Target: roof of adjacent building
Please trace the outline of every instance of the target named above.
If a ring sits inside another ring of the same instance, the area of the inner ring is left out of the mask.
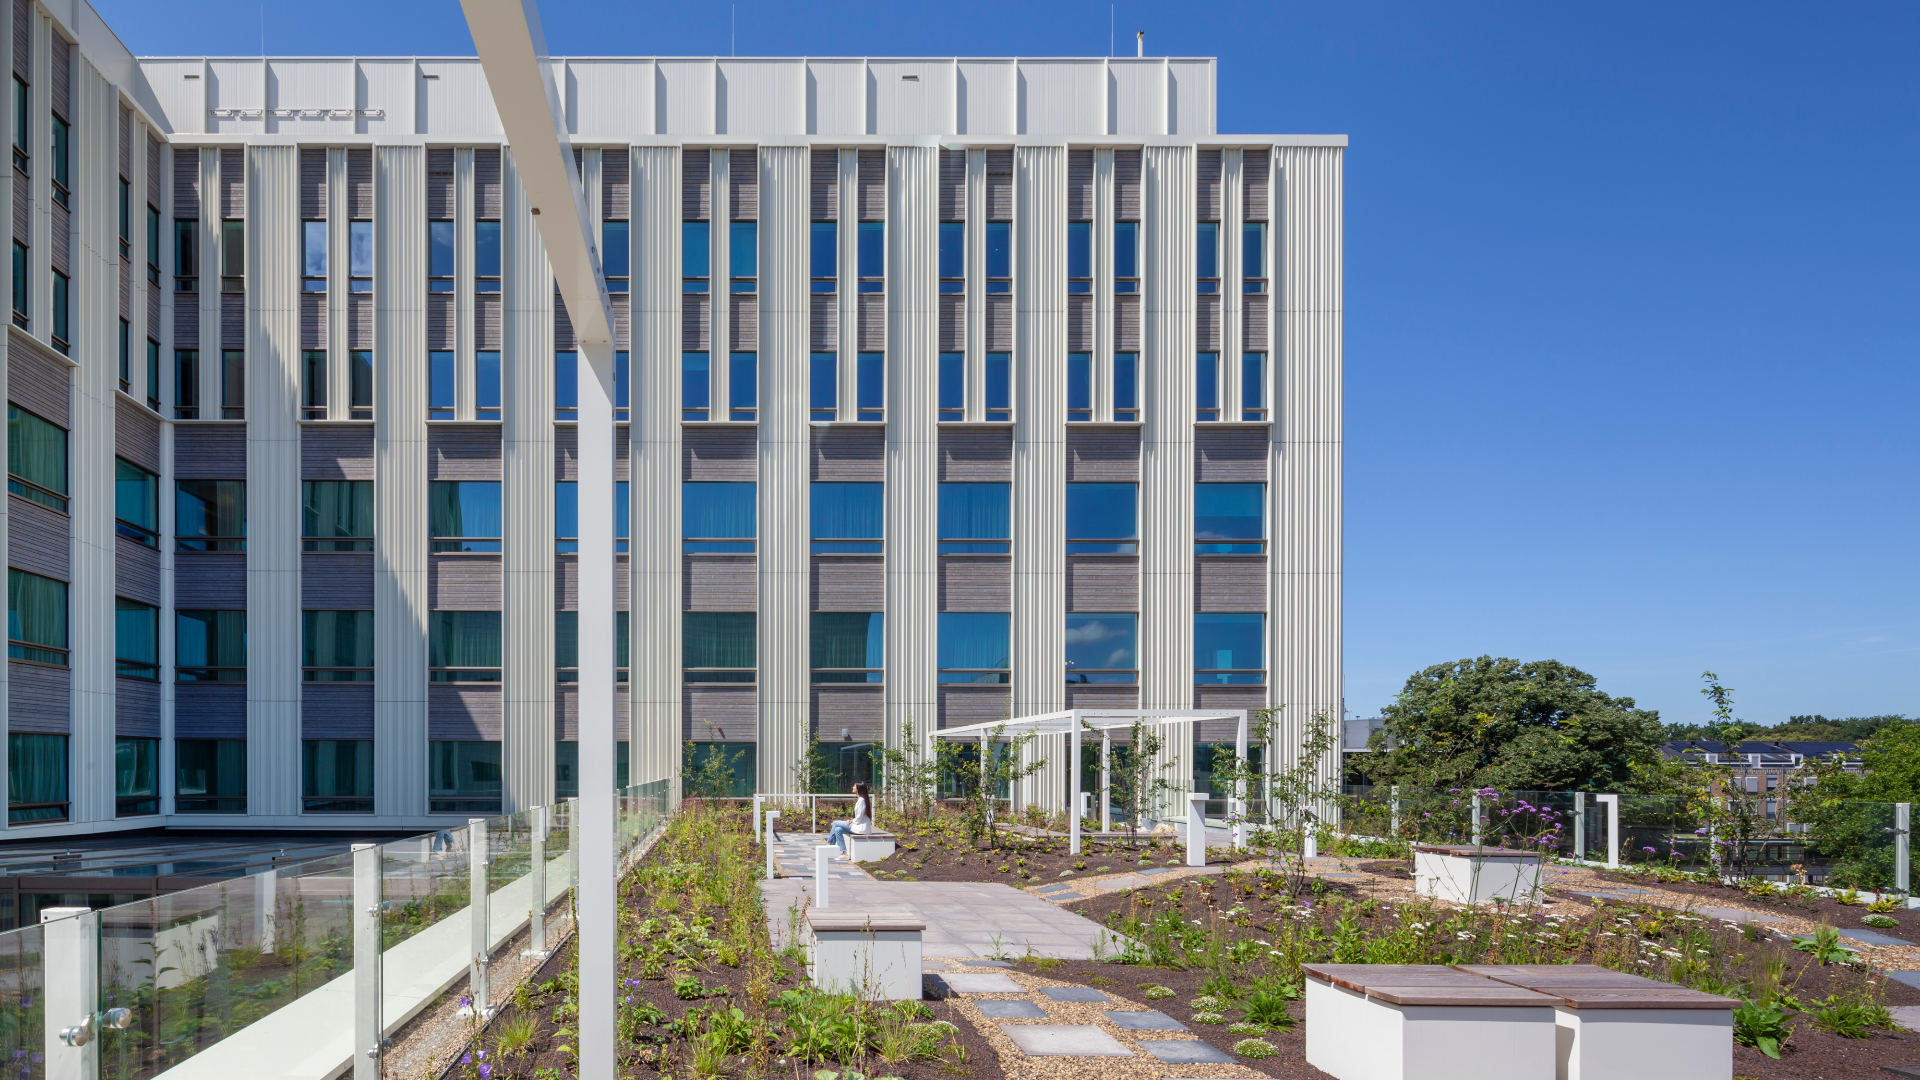
[[[1663,745],[1663,752],[1670,756],[1693,752],[1771,756],[1796,755],[1808,758],[1815,758],[1841,754],[1850,755],[1858,749],[1858,743],[1848,741],[1778,741],[1746,740],[1732,747],[1723,741],[1704,739],[1667,740]]]

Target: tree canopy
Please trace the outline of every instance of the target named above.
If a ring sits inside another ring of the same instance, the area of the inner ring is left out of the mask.
[[[1786,722],[1771,727],[1748,721],[1738,721],[1742,739],[1777,741],[1859,741],[1874,737],[1889,727],[1900,725],[1912,726],[1915,722],[1902,714],[1892,714],[1834,719],[1816,714],[1791,716]],[[1721,739],[1723,732],[1721,725],[1669,723],[1663,728],[1666,739]]]
[[[1528,662],[1483,656],[1430,666],[1410,677],[1395,702],[1381,711],[1386,726],[1372,737],[1374,753],[1360,767],[1374,782],[1429,787],[1493,786],[1511,790],[1620,791],[1629,783],[1634,765],[1657,761],[1663,732],[1656,711],[1638,709],[1632,699],[1599,692],[1594,676],[1555,660]]]

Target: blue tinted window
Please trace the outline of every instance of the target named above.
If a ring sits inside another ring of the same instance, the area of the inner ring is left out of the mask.
[[[1249,222],[1243,224],[1243,237],[1242,276],[1248,278],[1265,278],[1265,223]]]
[[[752,612],[683,612],[683,665],[687,669],[686,682],[751,682],[757,659],[756,636],[756,615]]]
[[[984,407],[987,411],[986,420],[1010,420],[1010,353],[986,353],[984,367]]]
[[[818,554],[836,553],[875,552],[882,550],[879,540],[884,536],[884,483],[816,482],[811,484],[810,501],[810,518],[814,552]]]
[[[1199,353],[1196,358],[1196,408],[1201,411],[1200,419],[1217,419],[1217,415],[1210,412],[1219,408],[1218,354],[1213,353]]]
[[[988,278],[1007,278],[1011,276],[1011,222],[987,222],[985,228],[985,273]]]
[[[327,223],[323,221],[309,221],[304,223],[303,238],[303,277],[325,277],[327,273],[327,242],[328,236]]]
[[[1091,233],[1092,224],[1088,222],[1070,222],[1067,227],[1067,277],[1072,278],[1090,278],[1092,274]]]
[[[501,404],[501,361],[499,351],[482,351],[476,353],[476,407],[481,410],[493,410],[496,418]]]
[[[810,260],[811,267],[810,276],[817,278],[831,278],[837,276],[837,224],[833,222],[812,222],[811,227]]]
[[[729,233],[730,238],[729,269],[730,275],[737,278],[757,277],[757,222],[749,221],[730,222]]]
[[[1218,222],[1203,222],[1198,224],[1196,250],[1196,276],[1203,279],[1218,277]]]
[[[501,275],[501,226],[499,221],[476,221],[475,226],[475,245],[476,275],[480,277],[497,277]]]
[[[1137,419],[1129,411],[1137,408],[1137,353],[1115,353],[1113,368],[1114,377],[1113,398],[1117,421]],[[1127,415],[1119,415],[1124,411],[1128,411]]]
[[[965,264],[965,224],[961,222],[942,222],[939,226],[939,276],[943,278],[960,278],[964,276]]]
[[[857,359],[857,408],[859,412],[859,419],[877,421],[883,419],[885,384],[884,353],[859,353]]]
[[[960,413],[964,410],[965,396],[965,365],[963,353],[941,353],[939,359],[938,382],[938,409],[943,413]],[[941,419],[959,419],[958,415],[949,417],[944,415]]]
[[[810,360],[810,409],[816,413],[812,418],[816,420],[832,420],[837,406],[837,353],[812,353]]]
[[[1092,392],[1091,353],[1070,353],[1067,358],[1067,401],[1068,419],[1082,421],[1091,420]]]
[[[814,682],[881,682],[884,664],[883,614],[879,613],[816,612],[810,615],[810,659]]]
[[[429,506],[430,550],[437,552],[488,552],[500,550],[499,539],[502,534],[501,488],[500,482],[462,481],[432,481],[429,485]]]
[[[973,483],[950,482],[938,484],[937,528],[941,553],[1006,553],[1010,534],[1010,485],[1003,483]]]
[[[1114,271],[1116,278],[1138,278],[1138,222],[1116,222],[1114,229]]]
[[[683,537],[691,540],[728,542],[687,543],[687,551],[752,551],[757,531],[756,483],[687,482],[682,484]]]
[[[757,353],[742,352],[729,354],[728,387],[729,406],[733,413],[732,418],[738,420],[752,420],[757,403]]]
[[[969,682],[1006,683],[1010,666],[1010,615],[1003,613],[960,613],[944,612],[937,615],[937,659],[941,682]]]
[[[1066,487],[1066,523],[1067,551],[1077,553],[1131,553],[1136,549],[1133,540],[1137,537],[1136,485],[1120,483],[1068,483]]]
[[[885,271],[885,222],[859,222],[858,227],[858,276],[864,278],[883,278]]]
[[[431,277],[451,277],[455,271],[454,255],[455,249],[455,222],[429,222],[430,258],[429,273]]]
[[[683,409],[706,409],[709,404],[708,355],[703,352],[683,353]]]
[[[561,551],[576,551],[579,547],[575,541],[579,535],[578,522],[578,484],[574,482],[555,482],[555,518],[554,533]]]
[[[1066,616],[1065,637],[1066,682],[1078,684],[1111,683],[1134,683],[1137,666],[1137,616],[1129,613],[1108,614],[1071,614]]]
[[[628,277],[630,256],[629,235],[629,223],[622,221],[609,221],[602,224],[601,255],[604,277],[623,278]],[[494,266],[498,266],[498,257],[496,253]]]
[[[683,222],[682,229],[683,255],[683,276],[701,278],[708,277],[710,265],[708,241],[709,222]]]
[[[1194,629],[1194,665],[1197,683],[1263,683],[1264,657],[1264,614],[1196,614]]]
[[[629,396],[630,354],[624,350],[615,353],[615,369],[613,405],[616,411],[616,419],[626,419],[625,412],[629,405]]]
[[[1201,483],[1194,486],[1196,549],[1203,552],[1228,553],[1258,553],[1262,545],[1223,543],[1217,541],[1264,539],[1264,484],[1244,484]]]
[[[450,351],[434,351],[429,353],[429,401],[430,417],[436,419],[452,419],[455,406],[455,354]]]
[[[578,409],[578,358],[576,352],[560,352],[556,354],[555,377],[555,410],[573,411]]]

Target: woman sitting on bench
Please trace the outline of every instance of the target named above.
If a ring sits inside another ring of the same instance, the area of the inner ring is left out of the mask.
[[[849,821],[836,821],[831,824],[827,840],[839,847],[841,853],[837,858],[843,861],[851,861],[846,838],[850,834],[864,835],[873,831],[872,808],[868,784],[863,782],[853,785],[856,797],[853,820]]]

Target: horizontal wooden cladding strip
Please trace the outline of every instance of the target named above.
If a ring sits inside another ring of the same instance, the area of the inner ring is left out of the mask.
[[[974,724],[1011,719],[1011,699],[1010,686],[1003,684],[942,684],[939,689],[937,709],[939,728],[963,727]]]
[[[235,683],[182,683],[175,687],[174,732],[175,738],[247,738],[247,686]]]
[[[1114,153],[1114,189],[1115,219],[1121,221],[1142,221],[1142,151],[1135,149],[1117,149]]]
[[[1264,556],[1200,554],[1195,557],[1194,578],[1194,599],[1196,612],[1228,613],[1265,611],[1268,576],[1267,560]]]
[[[118,299],[117,310],[120,318],[132,320],[131,262],[123,256],[120,262],[117,276],[118,282]],[[130,341],[130,350],[134,344]]]
[[[371,739],[375,737],[373,720],[374,702],[374,686],[370,683],[337,683],[309,682],[303,684],[301,696],[301,736],[306,739]]]
[[[1194,310],[1196,350],[1202,352],[1216,352],[1222,347],[1221,312],[1221,297],[1217,294],[1197,296]]]
[[[327,330],[329,315],[326,295],[322,293],[302,293],[300,299],[300,321],[301,349],[306,350],[323,350],[328,347]]]
[[[243,425],[230,426],[177,426],[174,431],[174,475],[181,479],[245,479],[247,475],[246,433]]]
[[[626,220],[630,213],[630,157],[625,147],[610,147],[603,151],[601,161],[601,185],[602,215],[607,220]],[[478,164],[478,151],[476,151],[476,172]]]
[[[374,326],[374,304],[371,295],[351,295],[347,302],[347,347],[352,350],[369,350],[373,348]],[[379,358],[375,358],[375,363],[380,362]]]
[[[1269,298],[1263,295],[1245,297],[1243,304],[1243,348],[1251,352],[1270,348],[1269,333]]]
[[[687,352],[710,352],[711,338],[711,296],[699,294],[682,294],[682,349]]]
[[[757,220],[759,201],[759,181],[756,150],[750,148],[740,149],[730,150],[728,176],[729,216],[731,220]]]
[[[1066,686],[1064,707],[1070,709],[1117,710],[1139,707],[1139,690],[1137,686],[1106,685],[1070,685]],[[1083,745],[1097,746],[1101,739],[1096,735],[1090,738],[1083,733]]]
[[[1067,207],[1066,212],[1068,221],[1091,221],[1094,216],[1095,188],[1094,151],[1090,149],[1068,151],[1066,194]]]
[[[475,295],[474,306],[474,325],[475,347],[479,350],[498,350],[502,348],[502,321],[503,299],[498,293],[484,293]]]
[[[631,346],[631,294],[622,293],[610,296],[609,309],[613,321],[614,347],[617,351],[628,351]]]
[[[1243,153],[1242,177],[1243,193],[1243,217],[1249,221],[1264,221],[1270,217],[1270,181],[1272,156],[1269,147],[1246,149]]]
[[[301,427],[301,478],[311,480],[374,480],[374,429],[371,425],[309,426]]]
[[[1089,352],[1093,350],[1095,337],[1095,312],[1092,295],[1073,295],[1068,297],[1067,312],[1067,336],[1066,347],[1069,352]]]
[[[348,148],[347,153],[347,208],[349,217],[353,220],[372,220],[374,204],[372,166],[372,152],[370,148]]]
[[[199,344],[199,308],[197,303],[175,304],[174,311],[174,344],[177,349],[188,349],[197,348]]]
[[[1192,706],[1201,709],[1220,709],[1247,710],[1251,725],[1253,712],[1267,707],[1268,688],[1263,686],[1195,686]],[[1231,720],[1201,721],[1194,733],[1194,740],[1208,742],[1231,742],[1235,739],[1237,723]],[[1293,722],[1304,723],[1312,717],[1291,718]]]
[[[174,582],[174,606],[183,609],[240,610],[247,606],[247,556],[243,553],[176,552],[175,557]]]
[[[810,153],[810,208],[812,221],[832,221],[838,219],[838,149],[831,147],[813,148]]]
[[[1010,482],[1012,474],[1012,431],[1005,428],[943,428],[938,432],[939,444],[938,480],[960,482]]]
[[[739,427],[687,427],[682,432],[683,481],[753,481],[757,479],[757,434],[754,427],[743,425]]]
[[[1196,190],[1196,219],[1200,221],[1221,221],[1223,209],[1222,151],[1218,149],[1202,149],[1195,152]]]
[[[146,174],[146,183],[149,203],[156,207],[163,205],[163,179],[166,166],[164,161],[166,145],[149,133],[146,140],[147,165]]]
[[[682,152],[681,204],[681,214],[684,221],[711,220],[711,200],[712,173],[711,152],[704,149],[689,149]]]
[[[578,481],[578,447],[577,426],[563,425],[553,428],[554,464],[554,480],[559,481]],[[628,480],[629,429],[623,425],[615,428],[615,482]]]
[[[812,429],[811,448],[811,479],[818,481],[866,482],[883,482],[885,478],[885,432],[879,424],[863,428],[833,427]]]
[[[757,607],[757,560],[750,555],[692,554],[683,556],[683,609],[690,611],[750,611]]]
[[[431,350],[453,350],[456,346],[455,322],[456,318],[456,299],[452,294],[436,293],[427,297],[426,347]]]
[[[939,313],[938,347],[941,351],[952,352],[964,351],[966,345],[966,299],[963,295],[941,294],[938,301]]]
[[[944,149],[940,150],[939,169],[939,216],[941,221],[957,222],[966,220],[966,182],[965,149]]]
[[[148,289],[146,294],[147,298],[147,332],[150,338],[157,342],[162,336],[162,291],[158,289]]]
[[[985,154],[986,162],[985,187],[986,221],[1010,221],[1013,217],[1013,153],[1011,149],[988,149]]]
[[[72,427],[69,400],[69,364],[37,342],[15,335],[8,341],[8,400],[63,428]]]
[[[458,741],[496,741],[502,739],[502,692],[498,685],[457,685],[438,684],[428,686],[428,739],[433,740]]]
[[[577,349],[577,343],[569,314],[562,296],[556,292],[552,301],[552,333],[553,347],[556,352],[571,351]]]
[[[115,687],[115,732],[117,736],[131,738],[157,738],[162,735],[160,684],[151,680],[117,677]]]
[[[10,519],[8,529],[8,561],[10,565],[42,576],[70,581],[71,553],[71,519],[38,503],[10,494],[7,502]]]
[[[886,297],[881,294],[867,293],[858,295],[857,302],[858,323],[855,344],[859,351],[883,351],[886,346]]]
[[[498,611],[502,603],[501,561],[498,555],[457,554],[430,556],[428,574],[428,608],[433,610]]]
[[[158,606],[161,602],[161,558],[158,550],[118,535],[115,542],[115,590],[117,595],[151,605]]]
[[[758,321],[758,299],[751,296],[733,296],[730,300],[729,334],[731,351],[744,352],[757,351],[759,346]]]
[[[989,352],[1005,352],[1013,349],[1014,324],[1014,311],[1012,297],[1006,294],[993,294],[985,298],[985,317],[983,349]]]
[[[809,349],[815,352],[835,352],[838,347],[838,296],[830,294],[811,294],[810,299],[810,320]]]
[[[14,236],[31,236],[33,211],[32,206],[31,185],[26,183],[14,183],[13,188],[13,220]]]
[[[1139,478],[1140,430],[1135,427],[1120,427],[1069,425],[1066,431],[1066,481],[1071,482],[1137,482]]]
[[[298,195],[300,218],[305,221],[325,221],[328,215],[327,182],[327,148],[304,148],[299,151]]]
[[[374,606],[374,556],[370,553],[304,553],[301,562],[302,608],[310,610],[372,610]]]
[[[200,149],[192,147],[173,147],[173,215],[178,218],[198,220],[201,216],[200,179]],[[211,147],[207,152],[215,152]]]
[[[885,609],[885,574],[884,561],[880,556],[864,557],[814,557],[810,570],[810,605],[812,610],[826,612],[879,612]],[[726,608],[715,608],[711,610],[730,610]]]
[[[71,674],[68,669],[18,662],[9,662],[8,711],[8,730],[17,733],[65,734],[70,731],[71,703]]]
[[[1012,605],[1011,587],[1012,577],[1010,557],[987,555],[948,555],[939,557],[938,602],[940,611],[967,612],[1009,612]]]
[[[752,686],[702,685],[688,684],[683,687],[683,741],[754,741],[757,737],[757,689]]]
[[[886,151],[879,149],[863,149],[858,151],[857,164],[857,196],[856,213],[859,221],[881,221],[885,219],[886,203]]]
[[[238,220],[246,217],[244,148],[228,146],[219,148],[219,213],[223,220]]]
[[[55,202],[51,207],[51,221],[50,234],[51,238],[50,263],[51,269],[71,277],[72,273],[71,256],[71,211]]]
[[[455,164],[455,151],[451,148],[435,148],[427,151],[426,190],[426,217],[430,220],[452,220],[455,216],[456,189]]]
[[[574,683],[556,683],[554,697],[554,736],[557,741],[579,741],[579,724],[578,685]],[[624,719],[628,715],[630,696],[627,684],[618,684],[615,694],[615,716],[622,718],[616,725],[617,742],[626,743],[627,728]]]
[[[246,295],[241,293],[222,293],[220,300],[220,348],[224,350],[244,350],[246,346]]]
[[[817,686],[811,692],[811,719],[817,740],[826,754],[833,755],[835,744],[876,743],[884,740],[885,693],[881,686],[849,686]]]
[[[1268,446],[1269,431],[1264,425],[1195,428],[1194,435],[1195,482],[1261,482],[1267,480]]]
[[[454,480],[499,481],[501,477],[501,428],[494,424],[478,424],[469,426],[429,426],[427,434],[427,466],[429,480]]]
[[[500,150],[493,148],[475,148],[473,161],[474,179],[474,213],[477,218],[485,220],[501,218],[502,194],[501,180],[502,171]]]
[[[1065,565],[1065,610],[1072,612],[1135,612],[1139,605],[1139,561],[1134,556],[1105,556],[1067,555]]]
[[[555,556],[554,571],[555,602],[556,610],[578,610],[578,572],[577,555],[561,554]],[[629,560],[627,555],[616,555],[615,576],[615,610],[628,610],[630,606],[629,575]],[[749,609],[754,605],[750,603],[745,606]]]

